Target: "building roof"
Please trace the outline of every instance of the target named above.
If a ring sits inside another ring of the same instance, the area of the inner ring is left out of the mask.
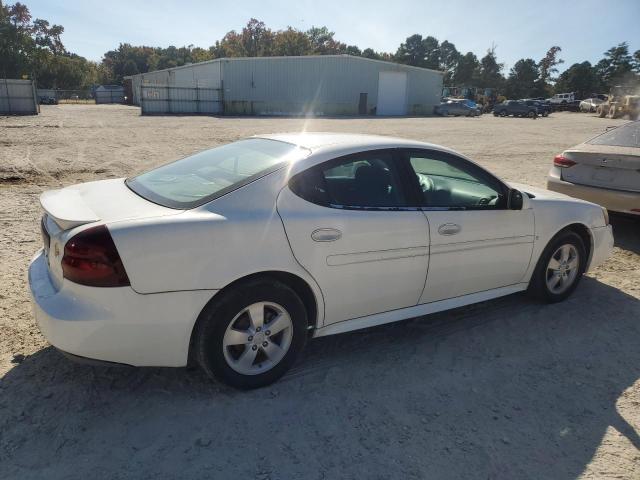
[[[390,65],[407,69],[414,69],[422,71],[428,71],[444,75],[443,71],[414,66],[393,62],[368,58],[364,57],[345,54],[337,55],[315,55],[293,56],[274,56],[252,57],[225,57],[194,63],[189,63],[184,65],[158,70],[151,71],[125,77],[123,78],[130,78],[148,73],[153,73],[167,71],[171,71],[198,66],[214,63],[222,62],[249,61],[267,61],[275,59],[281,59],[291,60],[298,59],[307,60],[333,58],[349,59],[357,61],[364,61]]]

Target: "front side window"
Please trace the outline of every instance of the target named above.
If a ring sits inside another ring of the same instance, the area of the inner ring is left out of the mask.
[[[275,140],[253,138],[236,142],[200,152],[169,164],[157,168],[127,180],[126,184],[135,193],[148,200],[170,208],[187,209],[196,207],[265,175],[292,161],[305,157],[311,152],[295,145]]]
[[[400,171],[391,152],[387,151],[372,151],[356,155],[352,155],[331,161],[303,172],[292,179],[290,187],[295,194],[310,202],[329,207],[364,208],[399,207],[407,205],[406,195],[402,187]]]
[[[478,167],[464,160],[445,153],[435,152],[409,152],[409,164],[417,177],[423,199],[423,205],[428,208],[475,209],[500,209],[506,207],[506,196],[502,184]]]

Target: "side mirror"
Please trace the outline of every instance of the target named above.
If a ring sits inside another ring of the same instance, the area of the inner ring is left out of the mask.
[[[508,204],[508,208],[512,210],[521,210],[523,207],[523,194],[519,191],[515,189],[511,189],[509,192]]]

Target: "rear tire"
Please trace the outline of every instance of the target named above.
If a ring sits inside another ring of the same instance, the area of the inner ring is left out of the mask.
[[[270,384],[282,377],[293,364],[305,345],[307,337],[307,314],[303,302],[289,286],[274,279],[263,278],[242,284],[210,302],[201,313],[194,338],[194,357],[207,375],[235,388],[244,389],[259,388]],[[275,334],[269,330],[270,326],[279,329]]]
[[[548,303],[555,303],[566,299],[575,289],[578,285],[586,267],[586,250],[581,237],[573,231],[567,230],[556,235],[547,246],[540,257],[529,285],[529,292],[535,297]]]
[[[507,115],[507,114],[505,110],[503,110],[499,112],[499,116],[502,117],[508,116]]]

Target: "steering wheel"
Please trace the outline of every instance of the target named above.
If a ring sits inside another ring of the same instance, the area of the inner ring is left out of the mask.
[[[495,204],[495,200],[499,197],[495,196],[490,196],[492,197],[484,197],[480,199],[479,200],[477,204],[482,206],[493,205]]]

